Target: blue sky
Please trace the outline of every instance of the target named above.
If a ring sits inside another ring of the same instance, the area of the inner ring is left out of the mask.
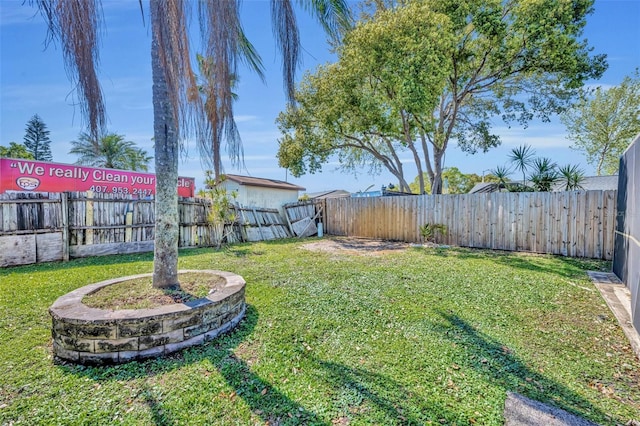
[[[0,145],[23,141],[27,121],[36,113],[43,119],[51,133],[53,159],[57,162],[72,163],[77,159],[68,153],[71,143],[84,128],[72,86],[64,71],[60,46],[51,43],[45,50],[46,26],[34,9],[18,0],[0,0]],[[357,177],[336,171],[336,163],[325,165],[322,173],[293,178],[276,165],[277,140],[280,135],[274,122],[278,114],[285,106],[278,52],[273,41],[269,15],[269,2],[261,0],[244,0],[242,14],[246,33],[262,56],[266,69],[266,86],[252,73],[241,69],[235,113],[244,146],[246,170],[236,170],[228,161],[224,164],[226,172],[285,180],[301,185],[311,192],[331,189],[362,190],[372,185],[377,188],[395,181],[388,172],[372,177],[363,170]],[[123,135],[152,154],[153,131],[151,93],[150,40],[148,21],[143,25],[137,0],[103,0],[104,25],[100,62],[100,74],[107,107],[109,130]],[[589,84],[610,86],[618,84],[640,66],[640,0],[595,0],[595,13],[589,16],[584,36],[596,52],[608,55],[609,68],[602,79]],[[446,154],[445,166],[457,166],[463,173],[480,173],[506,163],[509,149],[524,143],[532,145],[539,155],[550,157],[560,164],[579,164],[588,175],[595,173],[593,167],[586,164],[582,155],[570,149],[563,125],[556,119],[549,123],[531,123],[527,129],[496,127],[502,139],[502,146],[486,154],[466,155],[453,145]],[[313,70],[318,64],[333,60],[320,27],[303,13],[298,14],[305,60],[298,77],[306,70]],[[201,189],[203,173],[196,147],[190,146],[186,157],[180,161],[180,175],[196,177],[196,185]],[[415,175],[410,155],[406,152],[407,179],[412,180]]]

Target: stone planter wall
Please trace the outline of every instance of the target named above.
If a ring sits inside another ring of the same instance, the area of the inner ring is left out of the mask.
[[[112,285],[126,280],[152,275],[145,274],[114,279],[86,286],[60,297],[49,309],[52,319],[53,353],[58,359],[83,364],[104,364],[119,363],[159,356],[208,341],[234,327],[245,315],[245,280],[238,275],[220,271],[183,271],[179,273],[190,272],[209,273],[221,276],[226,280],[226,284],[204,298],[187,303],[167,305],[152,309],[128,310],[106,310],[91,308],[82,303],[83,298],[105,286]]]

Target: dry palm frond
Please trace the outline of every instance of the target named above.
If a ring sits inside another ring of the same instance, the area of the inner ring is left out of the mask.
[[[77,86],[83,118],[88,118],[90,132],[96,137],[105,129],[106,117],[103,97],[96,70],[99,62],[98,45],[102,16],[99,2],[94,0],[33,0],[48,23],[49,37],[54,40],[59,39],[62,48],[65,68],[69,77]]]
[[[233,117],[233,83],[237,78],[237,66],[239,57],[242,52],[242,46],[246,41],[241,26],[239,16],[239,2],[235,0],[219,1],[210,0],[200,2],[198,7],[200,29],[206,60],[202,64],[202,74],[206,81],[204,91],[206,123],[198,123],[203,125],[198,133],[198,145],[202,158],[209,164],[213,153],[219,152],[219,146],[224,138],[227,143],[227,149],[233,164],[240,164],[243,155],[241,139]],[[259,57],[253,50],[253,56],[249,60],[257,61],[261,71],[261,65]]]
[[[166,99],[161,100],[168,105],[160,115],[171,115],[171,123],[165,131],[175,132],[174,136],[183,140],[190,135],[195,135],[203,158],[210,158],[212,150],[211,142],[226,137],[229,155],[236,163],[242,159],[242,147],[238,131],[233,118],[233,96],[231,83],[237,74],[238,59],[244,61],[264,79],[260,57],[244,35],[239,18],[239,0],[202,0],[198,2],[198,16],[205,49],[204,56],[212,58],[211,73],[214,81],[208,94],[215,101],[205,106],[199,93],[195,74],[192,70],[188,34],[188,14],[191,0],[151,0],[152,55],[155,55],[167,86]],[[88,119],[90,132],[95,139],[102,133],[106,122],[104,102],[96,70],[99,61],[98,50],[98,36],[101,23],[100,0],[27,0],[37,6],[48,22],[50,39],[60,39],[67,72],[77,86],[83,117]],[[284,84],[289,102],[293,100],[296,67],[300,64],[300,42],[292,0],[272,0],[271,4],[274,35],[283,57]],[[299,2],[312,12],[334,39],[350,26],[350,15],[346,0],[307,0]]]
[[[178,137],[184,139],[193,129],[198,130],[203,126],[196,125],[198,120],[202,119],[202,109],[195,75],[192,70],[187,25],[188,1],[184,0],[151,0],[153,38],[158,44],[157,54],[167,87],[167,93]]]
[[[300,42],[297,24],[293,6],[290,0],[271,0],[271,7],[272,21],[274,36],[281,52],[283,58],[282,62],[284,82],[284,87],[289,101],[293,103],[295,88],[295,72],[301,61],[299,56]]]

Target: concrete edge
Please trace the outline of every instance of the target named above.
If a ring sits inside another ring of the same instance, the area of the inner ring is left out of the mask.
[[[186,273],[205,273],[222,277],[226,282],[218,291],[200,299],[190,302],[167,305],[146,309],[125,309],[113,311],[104,309],[92,308],[82,303],[84,297],[104,287],[133,279],[152,276],[152,273],[141,274],[119,277],[87,285],[61,296],[49,307],[49,314],[55,319],[63,319],[68,322],[78,321],[82,322],[89,318],[96,322],[107,322],[133,320],[154,316],[163,317],[178,313],[190,311],[212,304],[217,304],[234,295],[244,291],[246,284],[245,280],[240,276],[230,272],[214,270],[179,270],[177,274]]]
[[[507,397],[505,403],[504,415],[505,419],[504,426],[538,426],[542,425],[549,426],[598,426],[597,424],[556,407],[537,401],[531,399],[514,392],[507,392]]]
[[[624,295],[628,291],[625,285],[620,281],[616,275],[611,272],[587,271],[588,276],[599,291],[605,302],[616,318],[629,342],[633,351],[640,361],[640,335],[633,325],[630,313],[631,312],[630,303],[631,305],[630,297],[627,299]]]

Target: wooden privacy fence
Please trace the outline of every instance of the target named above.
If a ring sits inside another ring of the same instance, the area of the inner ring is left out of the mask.
[[[73,193],[20,193],[0,194],[0,267],[110,254],[119,254],[152,251],[154,235],[154,201],[150,199],[137,199],[109,194]],[[286,224],[276,209],[234,207],[234,221],[217,228],[209,223],[210,201],[198,198],[181,198],[179,202],[179,247],[216,246],[221,239],[228,242],[267,240],[291,236]]]
[[[186,198],[180,200],[179,209],[180,220],[179,247],[215,246],[221,238],[228,242],[265,240],[314,233],[316,220],[323,222],[327,234],[422,242],[420,228],[426,224],[444,224],[446,229],[439,242],[458,246],[557,254],[568,256],[612,259],[616,216],[616,191],[575,191],[546,193],[505,193],[392,197],[327,199],[321,203],[296,203],[285,206],[286,224],[276,209],[250,208],[235,208],[234,221],[225,224],[221,232],[208,224],[209,200]],[[84,193],[13,193],[0,195],[0,266],[16,265],[99,255],[149,251],[153,249],[154,227],[154,201]]]
[[[416,242],[424,241],[419,229],[426,224],[444,224],[447,230],[438,242],[457,246],[555,254],[567,256],[612,259],[616,216],[616,190],[602,191],[533,192],[444,195],[432,195],[397,197],[355,198],[326,199],[325,225],[327,234]]]

